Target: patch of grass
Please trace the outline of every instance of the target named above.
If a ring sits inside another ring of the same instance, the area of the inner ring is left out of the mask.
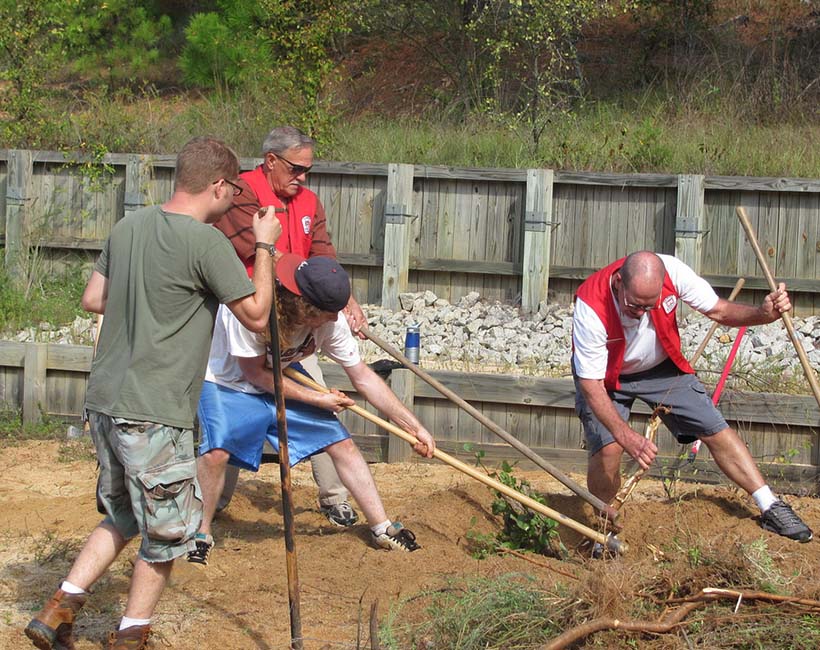
[[[34,540],[34,560],[39,565],[50,564],[56,562],[67,562],[72,561],[77,554],[81,546],[81,542],[75,539],[66,539],[61,537],[56,533],[52,531],[46,531]]]
[[[88,316],[81,306],[81,298],[87,279],[87,270],[81,264],[72,264],[59,274],[45,273],[38,274],[38,278],[26,287],[17,287],[6,274],[4,269],[0,267],[0,332],[11,333],[27,327],[36,326],[43,321],[55,324],[70,324],[76,316]]]
[[[544,642],[558,633],[552,610],[545,598],[546,594],[539,589],[532,578],[518,574],[509,574],[494,578],[474,578],[463,584],[452,584],[449,588],[428,594],[427,621],[417,626],[397,623],[402,605],[390,615],[381,630],[380,637],[386,648],[401,650],[408,648],[446,648],[450,650],[528,649],[540,647]]]
[[[20,412],[16,410],[6,409],[0,411],[0,445],[11,445],[26,441],[37,440],[64,440],[66,435],[66,423],[59,419],[47,417],[39,424],[23,424]]]
[[[70,463],[80,461],[92,461],[96,459],[96,451],[93,442],[89,436],[85,436],[75,440],[63,440],[60,445],[58,451],[58,462],[65,463]]]

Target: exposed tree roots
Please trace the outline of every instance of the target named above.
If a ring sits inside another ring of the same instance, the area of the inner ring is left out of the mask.
[[[663,634],[669,632],[675,628],[686,624],[683,620],[686,616],[706,602],[722,599],[731,599],[737,601],[735,612],[744,600],[750,601],[757,600],[798,605],[813,612],[820,612],[820,601],[794,597],[782,596],[756,591],[740,591],[724,589],[704,588],[697,594],[689,597],[670,599],[662,602],[667,603],[685,603],[681,607],[665,613],[659,621],[634,621],[605,617],[595,619],[564,632],[542,647],[541,650],[562,650],[596,632],[607,630],[616,629],[653,634]]]

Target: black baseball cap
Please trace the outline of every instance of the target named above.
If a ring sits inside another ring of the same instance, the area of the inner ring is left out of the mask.
[[[308,302],[323,311],[338,312],[346,306],[351,294],[349,275],[334,258],[317,256],[305,259],[298,255],[289,253],[282,256],[276,263],[276,277],[286,289],[297,295],[303,296]]]

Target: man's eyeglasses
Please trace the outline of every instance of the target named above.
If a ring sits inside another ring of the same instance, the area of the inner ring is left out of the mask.
[[[309,173],[311,170],[313,165],[307,166],[292,163],[288,160],[279,154],[273,153],[277,158],[287,164],[290,168],[290,172],[293,176],[297,176]]]
[[[227,179],[223,178],[223,179],[219,179],[213,182],[213,184],[217,184],[221,180],[222,180],[227,184],[231,186],[233,192],[233,196],[238,196],[242,194],[243,188],[237,184]]]
[[[657,304],[651,305],[635,304],[628,302],[624,298],[624,305],[629,309],[636,311],[641,311],[648,312],[657,309]]]

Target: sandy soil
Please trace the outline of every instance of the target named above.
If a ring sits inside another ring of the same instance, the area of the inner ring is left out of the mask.
[[[368,647],[369,607],[377,600],[380,621],[398,603],[428,589],[441,588],[454,579],[522,571],[547,586],[568,580],[554,569],[585,579],[625,571],[651,577],[662,559],[662,550],[693,543],[729,548],[763,538],[780,574],[790,577],[789,592],[820,598],[820,543],[798,544],[764,533],[754,520],[755,509],[749,499],[728,487],[682,485],[677,499],[669,500],[659,484],[646,479],[626,507],[624,537],[632,548],[627,556],[611,562],[594,561],[579,547],[582,537],[564,527],[561,536],[571,555],[566,559],[539,558],[544,568],[510,555],[479,561],[471,557],[466,531],[494,532],[499,524],[490,511],[491,495],[483,486],[445,466],[428,462],[396,465],[375,464],[372,469],[389,513],[414,531],[423,548],[412,555],[371,549],[366,525],[343,531],[330,525],[315,509],[315,489],[307,466],[295,468],[296,538],[305,649]],[[243,473],[234,502],[216,521],[217,544],[210,567],[201,571],[179,561],[155,618],[155,627],[169,648],[262,649],[287,648],[289,635],[285,555],[277,465],[265,465],[258,475]],[[95,463],[90,460],[58,463],[59,442],[31,442],[0,449],[0,602],[0,649],[29,648],[21,629],[63,578],[79,546],[99,519],[94,505]],[[96,587],[78,622],[78,650],[96,649],[122,613],[133,555],[127,551]],[[551,507],[588,524],[590,512],[569,491],[542,473],[521,473],[545,494]],[[820,499],[793,496],[792,505],[816,531],[820,528]],[[401,615],[424,616],[423,604],[405,603]]]

